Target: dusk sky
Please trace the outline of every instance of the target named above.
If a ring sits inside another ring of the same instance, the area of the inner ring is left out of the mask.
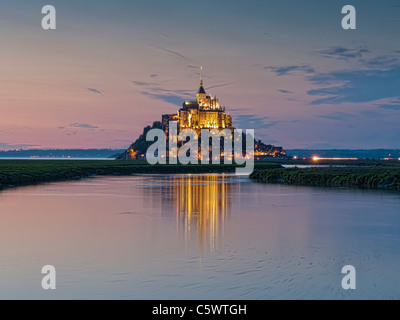
[[[163,113],[175,113],[186,99],[194,99],[199,85],[200,66],[204,67],[204,82],[208,94],[216,95],[232,116],[235,128],[255,129],[255,135],[266,143],[290,148],[400,148],[400,0],[371,1],[367,0],[331,1],[311,0],[215,1],[115,0],[46,0],[0,0],[0,149],[31,148],[127,148],[142,132],[144,126],[160,120]],[[41,29],[42,7],[48,4],[54,5],[57,11],[57,31]],[[357,30],[343,30],[341,8],[349,3],[357,8]]]

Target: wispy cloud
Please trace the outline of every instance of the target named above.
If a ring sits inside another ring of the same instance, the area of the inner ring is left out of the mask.
[[[289,94],[294,93],[292,91],[281,89],[278,90],[278,91],[285,94]]]
[[[318,51],[318,53],[324,57],[329,58],[333,58],[337,59],[346,60],[358,58],[360,58],[365,54],[369,53],[370,52],[367,48],[363,47],[355,48],[355,49],[343,47],[341,46],[333,46],[329,48],[324,50]]]
[[[100,95],[104,95],[103,94],[101,91],[94,88],[85,88],[89,91]]]
[[[93,129],[97,129],[100,127],[89,124],[85,123],[73,123],[68,126],[70,127],[76,128]]]
[[[276,74],[276,75],[281,76],[290,74],[294,72],[302,72],[308,74],[314,73],[315,69],[308,65],[291,65],[289,66],[282,66],[278,67],[270,66],[264,67],[265,70],[270,70]]]
[[[323,119],[338,121],[342,121],[355,118],[355,115],[349,113],[343,112],[333,112],[331,113],[322,115],[318,115],[317,117]]]
[[[169,38],[171,38],[171,36],[163,32],[159,31],[156,32],[163,36]]]
[[[379,108],[389,110],[400,111],[400,98],[399,98],[392,101],[387,104],[380,105]]]
[[[163,87],[158,83],[153,83],[138,81],[133,81],[133,84],[141,88],[141,92],[142,94],[151,98],[169,103],[178,106],[182,105],[184,101],[189,99],[192,97],[192,93],[186,90],[178,89],[180,90],[171,90]]]
[[[370,102],[388,98],[396,98],[400,97],[400,66],[389,70],[367,70],[345,71],[338,71],[327,73],[318,74],[308,77],[309,81],[314,84],[321,85],[325,84],[329,86],[308,91],[308,94],[312,96],[320,96],[323,97],[312,101],[312,105],[325,104],[338,104],[347,102],[354,103]]]
[[[178,52],[167,48],[157,46],[153,47],[155,48],[162,51],[175,56],[182,59],[186,60],[190,60],[189,58],[182,54]]]
[[[152,84],[147,82],[137,81],[131,81],[137,86],[151,86]]]
[[[230,108],[230,113],[233,119],[233,123],[236,128],[245,130],[248,129],[253,129],[255,132],[255,139],[262,139],[264,143],[271,144],[275,144],[280,143],[269,136],[270,134],[270,128],[274,127],[279,124],[279,122],[267,116],[260,116],[252,114],[242,114],[243,110],[239,109],[234,109]]]
[[[231,82],[230,83],[218,84],[211,86],[207,87],[206,89],[208,90],[216,88],[218,88],[231,85],[235,83]]]
[[[142,94],[150,97],[154,99],[163,101],[178,106],[182,105],[183,101],[185,100],[183,97],[172,94],[164,94],[166,95],[161,94],[157,94],[149,92],[142,92]]]
[[[381,105],[380,108],[388,110],[391,110],[400,111],[400,104],[396,105]]]
[[[276,125],[278,123],[277,122],[265,116],[260,116],[245,114],[235,114],[238,112],[234,111],[233,114],[234,121],[235,125],[235,127],[242,129],[263,129],[270,128]]]
[[[400,57],[399,52],[393,51],[393,53],[392,54],[384,55],[379,55],[371,58],[365,59],[360,59],[364,66],[368,68],[375,69],[379,69],[384,70],[392,68],[398,66],[400,66]]]

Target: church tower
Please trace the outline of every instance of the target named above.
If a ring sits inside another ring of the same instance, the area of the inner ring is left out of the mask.
[[[202,66],[201,69],[200,85],[197,95],[197,102],[200,106],[204,101],[205,103],[206,98],[206,94],[205,90],[203,86],[203,77]]]

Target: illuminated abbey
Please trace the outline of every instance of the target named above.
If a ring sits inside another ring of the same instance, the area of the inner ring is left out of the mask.
[[[197,93],[197,99],[194,101],[185,101],[182,107],[178,110],[176,114],[166,114],[162,116],[162,124],[164,132],[168,132],[169,121],[176,121],[178,125],[178,130],[189,129],[193,129],[199,132],[202,129],[229,129],[233,130],[231,116],[225,112],[225,108],[220,105],[219,101],[216,97],[208,96],[205,91],[203,83],[203,76],[201,72],[200,86]]]
[[[144,128],[143,133],[126,151],[117,157],[121,160],[144,160],[148,147],[153,143],[146,141],[146,134],[152,129],[161,129],[165,132],[167,142],[169,139],[170,127],[170,123],[176,123],[178,132],[185,129],[194,129],[200,137],[201,129],[215,129],[220,130],[228,129],[233,133],[234,129],[231,116],[226,112],[225,108],[220,105],[219,101],[216,97],[208,96],[204,88],[203,75],[201,71],[200,86],[197,92],[196,100],[183,102],[182,106],[175,114],[166,114],[162,115],[162,122],[155,121],[152,126],[148,126]],[[254,140],[254,156],[256,160],[260,160],[264,158],[283,158],[287,157],[285,150],[281,147],[276,147],[272,145],[267,145],[258,140]],[[223,154],[222,148],[220,153]]]

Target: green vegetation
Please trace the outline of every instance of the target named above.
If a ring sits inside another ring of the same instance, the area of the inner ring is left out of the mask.
[[[234,172],[237,165],[157,165],[151,166],[145,161],[118,161],[96,160],[0,160],[0,189],[17,186],[35,184],[54,181],[73,180],[96,175],[120,175],[143,174],[203,173],[216,172]],[[283,168],[280,164],[274,161],[260,162],[255,162],[255,172],[249,177],[255,181],[270,183],[282,183],[296,185],[332,187],[352,187],[400,191],[400,166],[399,161],[390,162],[386,161],[363,161],[335,162],[335,165],[348,165],[348,167]],[[304,164],[311,164],[311,162],[303,162],[282,160],[283,163],[295,165]],[[327,165],[329,163],[319,162],[319,164]]]
[[[79,179],[95,175],[123,175],[156,173],[157,174],[184,173],[234,172],[237,165],[157,165],[152,166],[143,161],[118,161],[96,160],[0,160],[0,189],[4,189],[9,187],[34,184],[45,182],[69,180]],[[278,164],[270,163],[259,163],[255,166],[259,169],[274,168],[282,167]]]
[[[304,168],[273,168],[265,170],[254,171],[250,176],[251,179],[259,182],[270,183],[282,183],[292,185],[317,186],[330,187],[341,187],[390,190],[400,191],[400,166],[384,167],[386,166],[360,167],[326,167]]]

